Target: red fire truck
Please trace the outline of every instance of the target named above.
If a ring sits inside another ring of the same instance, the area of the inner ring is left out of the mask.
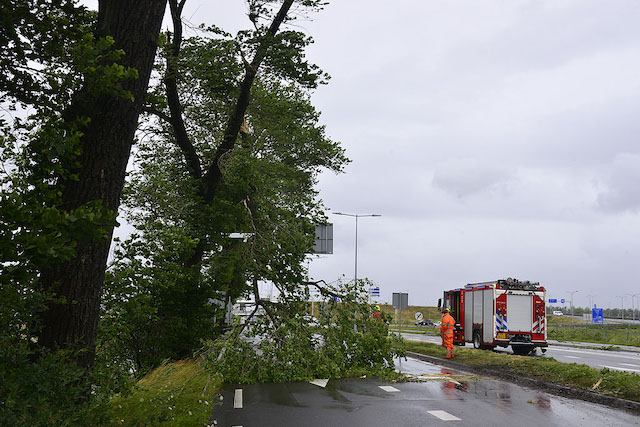
[[[524,355],[535,351],[538,346],[545,352],[547,344],[546,310],[545,312],[546,290],[536,282],[522,281],[510,278],[487,282],[467,284],[465,287],[444,292],[444,298],[438,301],[439,310],[449,308],[456,322],[454,330],[454,344],[462,345],[466,342],[473,343],[475,348],[486,349],[511,346],[514,353]]]

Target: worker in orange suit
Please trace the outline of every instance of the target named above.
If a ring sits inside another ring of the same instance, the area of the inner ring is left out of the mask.
[[[372,318],[375,319],[382,320],[380,305],[376,305],[373,307]]]
[[[453,358],[453,337],[455,321],[453,317],[451,316],[449,307],[444,312],[440,326],[440,331],[442,339],[442,343],[446,350],[446,358]]]

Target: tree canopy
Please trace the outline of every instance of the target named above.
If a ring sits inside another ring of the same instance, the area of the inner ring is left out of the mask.
[[[144,128],[145,138],[136,145],[136,167],[125,190],[125,203],[128,219],[140,232],[122,244],[113,263],[107,294],[112,302],[105,315],[104,327],[131,330],[132,334],[114,334],[110,346],[141,356],[139,335],[148,335],[155,344],[147,347],[149,359],[138,364],[137,369],[144,369],[167,357],[184,356],[196,347],[199,339],[209,339],[223,332],[224,305],[247,293],[253,296],[259,281],[271,281],[284,293],[305,283],[305,261],[312,245],[315,224],[327,221],[315,186],[320,170],[341,171],[347,160],[338,144],[328,138],[310,101],[309,90],[328,78],[318,68],[303,61],[301,51],[311,40],[289,30],[270,47],[269,64],[254,79],[240,132],[242,141],[219,157],[219,148],[224,142],[230,119],[243,91],[241,84],[247,73],[246,58],[260,42],[245,32],[233,37],[219,30],[203,28],[199,36],[181,40],[179,53],[175,48],[175,36],[168,34],[157,64],[158,74],[165,76],[152,88],[148,110],[151,119]],[[222,176],[214,198],[208,198],[208,174],[217,168]],[[110,310],[135,316],[139,322],[123,321],[128,316],[114,316]],[[182,300],[192,309],[186,314],[175,300]],[[121,305],[123,293],[136,296]],[[238,234],[245,236],[244,243],[232,237]],[[144,250],[145,255],[136,254],[135,248]],[[126,336],[127,343],[116,341]],[[164,352],[158,347],[165,341]],[[291,51],[287,57],[281,50]]]
[[[98,11],[90,11],[73,0],[3,0],[0,30],[1,156],[3,168],[0,177],[0,346],[0,390],[5,418],[43,423],[77,419],[74,405],[124,389],[131,372],[141,374],[168,358],[189,357],[207,341],[204,352],[212,360],[226,352],[228,364],[247,344],[246,337],[256,333],[263,337],[261,350],[245,354],[255,362],[260,353],[268,357],[268,366],[278,367],[271,379],[300,378],[310,365],[289,372],[296,346],[311,340],[322,356],[315,364],[336,358],[327,373],[340,376],[366,367],[389,368],[394,349],[387,338],[386,325],[371,322],[360,283],[338,288],[308,281],[305,265],[313,240],[314,226],[327,220],[316,186],[320,171],[341,172],[348,161],[340,144],[329,138],[311,101],[311,92],[329,77],[303,54],[312,39],[290,25],[298,16],[319,11],[325,3],[318,0],[247,0],[251,29],[232,35],[216,27],[201,27],[195,36],[183,38],[181,14],[186,0],[99,1]],[[255,299],[255,317],[246,325],[229,324],[224,318],[231,304],[243,296]],[[116,246],[107,272],[107,258],[121,199],[127,220],[137,231]],[[325,301],[320,331],[304,299],[310,286],[319,289]],[[257,290],[260,282],[274,283],[281,301],[264,301]],[[159,33],[167,3],[174,29]],[[315,336],[338,338],[350,348],[342,350]],[[31,393],[37,379],[48,381],[40,394]],[[125,180],[131,147],[135,165]],[[365,357],[357,346],[379,349]],[[252,379],[267,379],[259,370],[253,372]],[[356,321],[361,332],[349,332]]]

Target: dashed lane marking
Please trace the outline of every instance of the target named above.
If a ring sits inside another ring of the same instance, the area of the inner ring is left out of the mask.
[[[567,358],[576,359],[580,359],[580,357],[574,356],[564,356]]]
[[[399,392],[400,390],[392,386],[379,386],[383,391],[390,392]]]
[[[234,409],[241,409],[243,406],[243,393],[242,389],[237,389],[235,390],[234,399]]]
[[[436,411],[428,411],[430,414],[444,421],[457,421],[461,420],[461,419],[445,411],[438,410]]]
[[[640,365],[635,364],[621,363],[621,365],[629,366],[634,367],[640,367]]]

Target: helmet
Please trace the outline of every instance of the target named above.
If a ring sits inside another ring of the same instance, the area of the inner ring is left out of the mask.
[[[377,311],[380,311],[380,307],[381,306],[377,305],[373,308]]]
[[[446,308],[444,311],[447,313],[450,313],[451,311],[451,309],[450,308]]]

